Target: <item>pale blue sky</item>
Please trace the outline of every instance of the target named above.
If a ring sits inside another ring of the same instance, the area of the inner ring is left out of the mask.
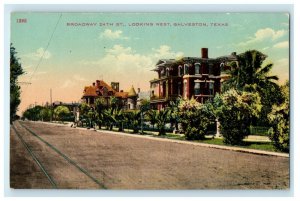
[[[256,49],[268,55],[268,60],[274,63],[273,73],[279,76],[281,84],[288,79],[289,69],[289,16],[285,13],[181,13],[128,14],[90,13],[83,14],[77,13],[63,13],[46,53],[44,52],[48,42],[61,13],[13,13],[11,19],[11,41],[17,50],[23,66],[28,73],[20,78],[20,81],[28,81],[38,62],[43,53],[44,57],[32,79],[32,84],[28,86],[22,86],[22,98],[21,111],[31,103],[44,103],[49,100],[49,88],[53,89],[54,100],[69,101],[77,101],[81,98],[83,87],[90,84],[95,80],[102,78],[109,83],[113,81],[120,81],[120,87],[126,91],[131,85],[147,90],[149,89],[149,80],[157,76],[151,70],[158,59],[163,58],[174,58],[182,56],[200,56],[200,48],[205,47],[209,48],[209,57],[216,57],[229,54],[233,52],[241,53],[250,49]],[[145,23],[143,22],[155,23],[159,22],[176,23],[187,23],[192,22],[207,23],[208,26],[196,26],[192,27],[182,26],[178,27],[172,26],[150,26],[138,27],[128,26],[132,23]],[[67,23],[97,23],[97,26],[76,26],[67,26]],[[123,26],[99,26],[98,22],[107,23],[123,23]],[[211,23],[227,23],[229,26],[211,26]],[[17,19],[27,18],[27,23],[17,23]]]

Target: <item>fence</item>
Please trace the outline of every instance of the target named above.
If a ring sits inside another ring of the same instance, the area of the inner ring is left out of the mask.
[[[255,135],[266,136],[270,135],[268,133],[269,127],[254,126],[250,126],[250,135]]]

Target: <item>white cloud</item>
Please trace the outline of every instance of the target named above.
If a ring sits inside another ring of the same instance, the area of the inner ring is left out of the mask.
[[[155,65],[158,60],[164,58],[175,58],[180,56],[184,56],[182,52],[176,52],[172,51],[171,47],[166,45],[162,45],[157,48],[153,48],[151,52],[147,54],[139,54],[134,50],[130,47],[125,47],[121,45],[115,45],[110,49],[106,50],[106,54],[100,59],[96,61],[80,61],[81,64],[89,66],[90,71],[95,75],[104,75],[103,79],[108,82],[111,81],[120,81],[120,89],[127,90],[131,85],[135,85],[136,88],[139,82],[139,87],[146,89],[150,86],[148,81],[152,79],[157,76],[153,71],[150,71],[155,68]],[[137,77],[137,83],[133,83],[132,75],[133,76]]]
[[[182,52],[175,52],[171,51],[171,47],[166,45],[161,45],[158,49],[152,48],[153,52],[154,52],[153,57],[156,59],[174,59],[172,58],[177,59],[183,57],[184,53]]]
[[[264,51],[269,49],[269,47],[264,47],[262,50]]]
[[[114,45],[113,48],[106,50],[107,53],[115,55],[122,54],[122,53],[129,54],[134,52],[132,50],[131,47],[124,48],[122,45]]]
[[[129,38],[122,35],[123,32],[120,30],[113,31],[109,29],[107,29],[103,32],[99,34],[101,35],[99,36],[101,39],[104,38],[108,39],[113,40],[119,39],[128,40]]]
[[[287,41],[282,41],[284,42],[280,42],[274,45],[273,47],[276,48],[289,48],[289,42]]]
[[[47,49],[45,52],[44,48],[40,47],[42,48],[39,48],[34,52],[27,54],[24,55],[24,56],[33,60],[39,60],[42,56],[43,58],[44,59],[49,59],[53,56],[52,55]]]
[[[274,41],[280,38],[286,34],[288,32],[285,30],[280,30],[276,31],[270,28],[264,28],[266,29],[261,29],[257,30],[255,34],[254,33],[254,37],[250,37],[250,39],[248,41],[239,43],[238,45],[241,46],[246,46],[252,44],[259,43],[265,41]]]

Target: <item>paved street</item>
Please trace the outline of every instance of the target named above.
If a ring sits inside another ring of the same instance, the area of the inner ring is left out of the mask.
[[[253,154],[178,143],[146,138],[137,138],[130,135],[118,135],[74,128],[52,124],[36,123],[25,121],[15,122],[11,130],[11,140],[10,159],[11,170],[10,175],[12,188],[86,188],[117,189],[285,189],[289,188],[289,158],[283,157]],[[24,143],[28,146],[32,153],[25,148]],[[37,162],[32,155],[37,158]],[[23,144],[20,137],[24,140]]]

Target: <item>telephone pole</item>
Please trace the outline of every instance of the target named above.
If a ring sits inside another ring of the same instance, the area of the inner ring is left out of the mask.
[[[51,110],[50,117],[50,122],[52,122],[53,113],[52,110],[52,90],[50,87],[50,112]]]

